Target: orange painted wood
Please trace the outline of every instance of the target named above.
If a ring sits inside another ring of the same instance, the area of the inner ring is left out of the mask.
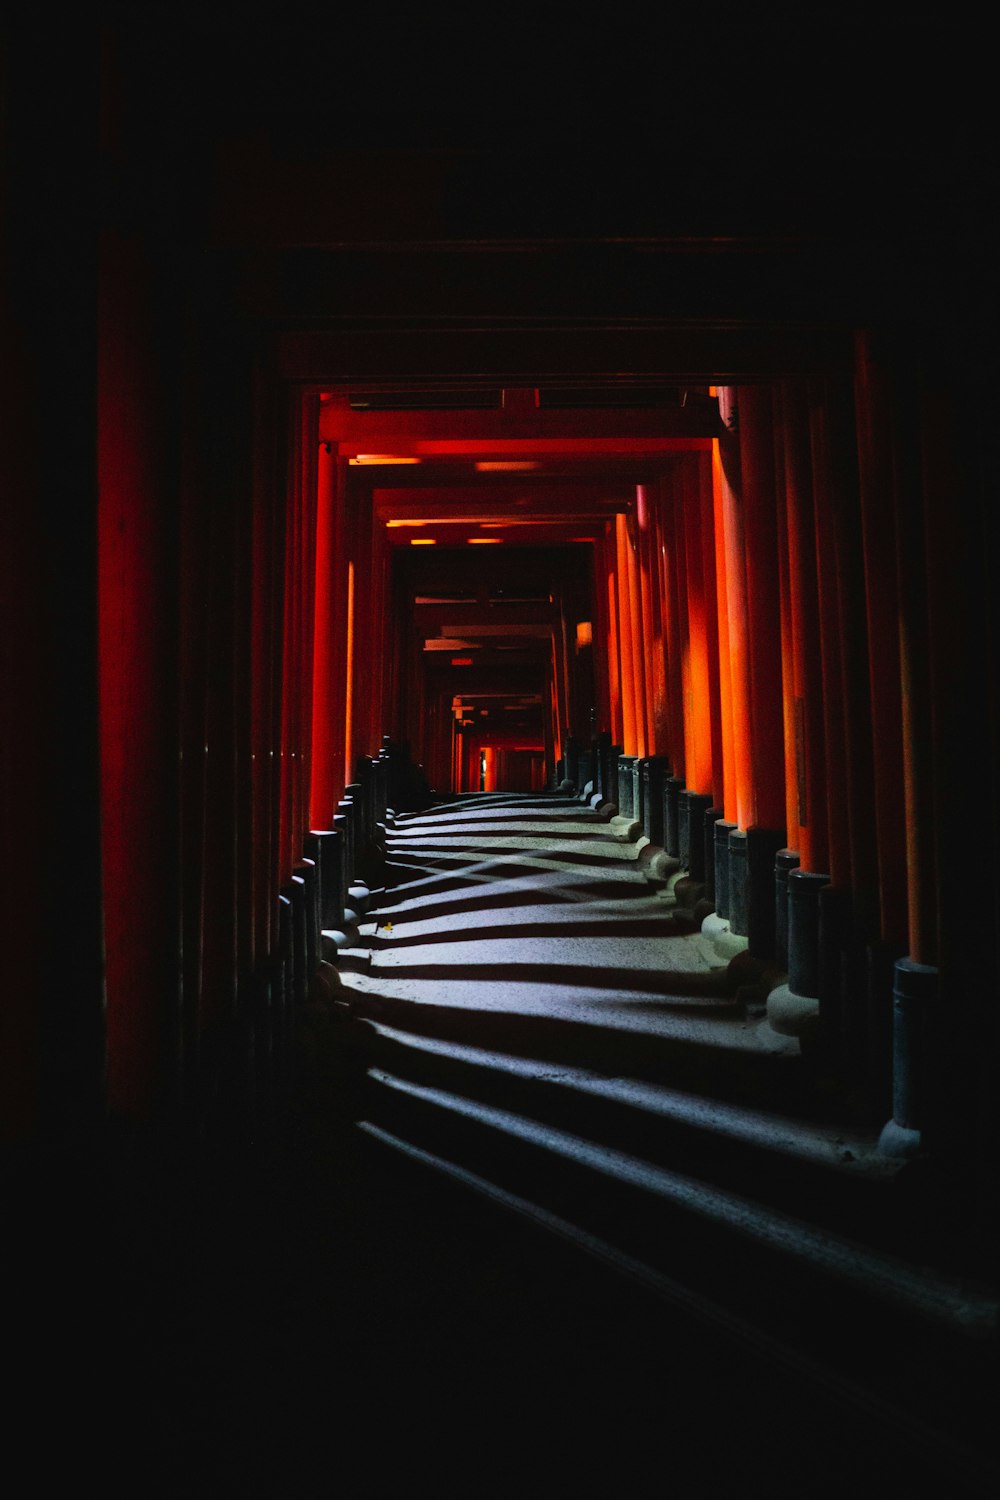
[[[667,605],[664,589],[664,573],[663,569],[664,541],[662,513],[662,487],[657,484],[650,489],[651,554],[650,559],[650,580],[652,600],[652,623],[653,637],[650,646],[652,682],[652,754],[669,755],[669,733],[667,671],[665,636],[665,616]]]
[[[641,628],[640,651],[644,700],[645,754],[655,754],[656,727],[655,645],[653,563],[653,527],[649,494],[646,486],[640,484],[636,489],[636,513],[638,548],[638,568],[641,605]]]
[[[338,465],[329,444],[320,444],[318,459],[315,575],[314,642],[312,698],[312,753],[309,820],[312,829],[328,829],[343,787],[338,783],[338,745],[341,704],[336,675],[339,626],[335,582],[338,491]]]
[[[857,931],[871,937],[877,934],[879,916],[877,842],[876,835],[868,625],[866,616],[862,518],[859,488],[855,403],[849,381],[825,381],[826,439],[835,544],[834,558],[837,574],[837,643],[841,664],[844,736],[843,799],[847,816],[853,920]]]
[[[686,607],[683,512],[679,512],[679,499],[675,472],[661,480],[663,549],[662,558],[662,578],[666,602],[665,623],[665,650],[667,674],[667,703],[669,734],[668,751],[673,775],[683,781],[686,771],[684,724],[684,648],[686,637]]]
[[[895,476],[891,382],[886,363],[878,356],[874,335],[858,333],[856,340],[855,395],[865,589],[869,647],[868,661],[873,757],[873,782],[879,894],[879,934],[883,941],[904,950],[909,934],[905,818],[900,796],[904,776],[900,658],[900,625],[894,492]]]
[[[819,604],[808,399],[805,385],[786,383],[782,390],[782,425],[788,559],[789,605],[792,641],[796,755],[794,769],[801,869],[815,873],[829,873],[827,816],[824,790],[826,778],[826,749],[823,706],[824,686],[820,645]]]
[[[772,390],[776,519],[781,637],[782,683],[786,844],[790,849],[798,850],[800,838],[798,806],[794,649],[794,638],[790,595],[785,460],[785,428],[784,393],[779,385]]]
[[[702,549],[704,537],[702,521],[699,477],[696,469],[686,463],[683,468],[681,493],[685,520],[685,564],[687,615],[687,643],[684,690],[686,786],[690,790],[702,793],[711,792],[713,787],[712,767],[708,603],[705,596],[705,574]]]
[[[639,562],[637,553],[638,545],[634,511],[625,517],[625,559],[628,576],[629,600],[629,619],[631,628],[632,676],[635,708],[636,742],[635,755],[642,757],[647,753],[647,726],[642,603]]]
[[[753,783],[751,703],[746,566],[746,540],[744,534],[739,439],[727,431],[719,439],[721,504],[725,557],[731,716],[735,786],[735,820],[742,829],[754,825],[756,812]]]
[[[624,716],[622,698],[621,648],[616,575],[617,537],[614,522],[609,522],[601,544],[602,569],[608,618],[608,647],[609,691],[612,710],[610,724],[613,743],[624,745]]]
[[[748,671],[749,701],[746,723],[750,770],[748,825],[777,831],[784,828],[785,808],[784,729],[780,607],[771,397],[769,387],[757,385],[740,388],[739,399],[739,430],[742,483],[741,488],[746,590],[746,655]]]
[[[828,844],[829,872],[833,885],[849,888],[851,881],[850,827],[845,789],[845,760],[848,750],[843,662],[841,653],[839,585],[836,562],[837,548],[834,484],[831,462],[830,414],[827,403],[827,391],[820,381],[811,383],[810,432],[814,505],[820,658],[822,666],[825,761],[827,770],[824,791]]]
[[[635,696],[635,679],[632,650],[633,635],[628,554],[629,548],[626,517],[620,514],[615,517],[616,539],[616,567],[615,574],[618,611],[618,629],[621,669],[620,686],[623,728],[623,747],[625,755],[634,756],[637,752],[637,720]]]
[[[725,529],[725,490],[727,481],[722,459],[722,439],[714,441],[712,456],[712,484],[714,555],[716,572],[716,593],[718,632],[718,669],[723,790],[721,803],[727,822],[737,823],[736,769],[732,706],[732,678],[730,654]]]
[[[724,767],[720,672],[714,503],[711,459],[709,454],[700,454],[694,464],[697,478],[698,504],[700,518],[708,682],[708,703],[711,769],[711,789],[715,806],[724,808]]]

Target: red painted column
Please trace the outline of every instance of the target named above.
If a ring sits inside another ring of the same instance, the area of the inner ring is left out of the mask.
[[[152,340],[145,267],[138,242],[109,234],[102,243],[98,393],[98,586],[102,842],[108,1101],[115,1115],[145,1117],[163,1102],[163,1091],[175,1081],[179,1067],[179,948],[177,847],[176,552],[171,496],[164,482],[161,458],[160,391],[147,354]]]
[[[845,769],[848,747],[841,632],[841,605],[837,564],[838,534],[836,479],[834,474],[827,387],[821,382],[812,383],[810,421],[813,491],[815,506],[816,571],[819,605],[819,636],[822,667],[826,780],[825,792],[830,882],[837,888],[850,889],[852,874],[849,813]]]
[[[722,446],[726,438],[713,441],[712,462],[712,484],[714,555],[716,572],[717,631],[719,671],[720,733],[722,761],[722,800],[725,820],[736,825],[738,821],[735,748],[732,696],[732,670],[729,646],[729,620],[725,528],[725,498],[728,481],[722,459]]]
[[[614,739],[612,676],[611,628],[603,562],[603,542],[595,541],[591,547],[591,573],[593,637],[593,662],[597,733],[608,732]]]
[[[717,472],[720,482],[722,532],[725,550],[726,600],[730,673],[730,699],[735,787],[735,822],[744,830],[754,823],[756,811],[753,781],[750,653],[746,565],[747,541],[745,534],[741,494],[740,447],[738,437],[726,431],[718,440],[720,462]]]
[[[338,677],[338,646],[342,628],[338,610],[336,532],[343,461],[336,458],[329,443],[320,444],[318,460],[315,577],[315,614],[312,701],[312,753],[309,820],[312,828],[327,830],[343,788],[340,772],[342,763],[341,704]]]
[[[608,637],[608,654],[610,713],[609,726],[613,743],[624,745],[624,717],[622,684],[620,631],[618,613],[615,559],[615,544],[610,535],[612,523],[608,523],[608,533],[602,541],[601,552],[602,584],[607,605]]]
[[[762,386],[746,386],[739,392],[739,425],[742,480],[742,529],[746,566],[746,654],[749,694],[746,734],[747,760],[750,772],[746,809],[747,822],[740,820],[742,827],[783,830],[785,801],[780,608],[770,390]]]
[[[687,612],[687,645],[685,656],[684,716],[686,783],[688,790],[704,794],[713,791],[710,665],[709,601],[706,597],[703,543],[712,537],[705,538],[701,510],[701,489],[697,466],[689,461],[682,466],[679,498],[684,511],[685,576]]]
[[[786,843],[790,850],[798,852],[800,835],[798,808],[795,675],[794,666],[794,632],[791,602],[785,460],[785,429],[786,419],[783,388],[777,385],[772,392],[776,518],[780,613],[782,684]]]
[[[707,454],[697,454],[696,462],[698,508],[700,523],[707,658],[708,706],[711,771],[711,789],[714,806],[724,808],[724,768],[719,641],[719,625],[714,505],[711,457]]]
[[[616,549],[617,619],[620,648],[621,674],[620,682],[623,728],[623,753],[628,756],[637,755],[638,732],[633,655],[633,639],[628,552],[627,517],[619,513],[616,517]]]
[[[639,653],[642,673],[645,737],[645,754],[652,755],[656,752],[655,673],[655,639],[652,567],[652,521],[647,486],[638,485],[636,492],[637,568],[641,606]]]
[[[678,781],[687,782],[686,729],[687,674],[686,670],[687,646],[686,540],[682,484],[676,469],[670,474],[665,517],[668,533],[665,567],[666,586],[670,593],[669,627],[667,639],[669,697],[672,723],[671,760],[673,775]]]
[[[666,619],[668,604],[664,589],[664,574],[663,563],[665,548],[663,521],[663,485],[658,483],[651,489],[651,543],[650,576],[653,605],[653,638],[650,650],[652,662],[652,707],[653,741],[656,754],[669,756],[670,742],[668,698],[668,678],[666,644]]]
[[[826,776],[826,744],[824,732],[824,683],[821,654],[817,554],[809,428],[809,408],[803,386],[786,384],[782,392],[782,420],[788,561],[788,581],[793,653],[793,681],[796,754],[794,772],[801,869],[814,873],[829,873],[828,835],[825,792]]]

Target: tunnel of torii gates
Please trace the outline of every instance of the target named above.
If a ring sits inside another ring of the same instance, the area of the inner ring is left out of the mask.
[[[258,456],[212,507],[183,500],[176,547],[141,498],[151,479],[135,351],[110,339],[101,369],[99,645],[105,1017],[91,1039],[93,1090],[115,1114],[140,1120],[196,1096],[267,1090],[289,1052],[293,1014],[323,953],[322,931],[342,924],[350,882],[371,870],[404,745],[436,793],[588,785],[702,886],[717,915],[782,977],[767,1002],[774,1027],[809,1036],[862,1099],[888,1150],[965,1148],[988,1137],[995,994],[977,979],[975,894],[961,877],[968,843],[967,805],[989,750],[990,693],[970,699],[955,584],[975,560],[953,519],[957,496],[973,492],[954,387],[921,388],[912,364],[859,333],[846,372],[721,386],[528,385],[295,386],[282,483],[269,481],[278,420],[257,425]],[[24,1016],[5,1100],[16,1134],[38,1109],[34,1021]]]

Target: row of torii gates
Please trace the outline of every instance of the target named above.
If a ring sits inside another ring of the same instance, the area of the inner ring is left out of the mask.
[[[955,588],[951,519],[964,464],[956,409],[918,384],[907,361],[859,335],[853,376],[712,388],[713,420],[593,528],[592,677],[551,670],[546,701],[550,784],[589,782],[695,879],[754,957],[790,972],[769,1002],[772,1025],[816,1040],[865,1100],[868,1112],[894,1111],[884,1146],[906,1151],[952,1118],[939,1102],[976,1092],[972,1078],[929,1041],[935,1015],[954,1019],[971,1001],[960,978],[962,927],[948,901],[948,846],[958,785],[941,776],[956,733],[945,712],[957,649],[949,617]],[[317,442],[315,397],[299,408],[302,438],[284,501],[255,490],[250,545],[239,548],[225,598],[231,649],[249,649],[240,692],[224,699],[202,690],[180,795],[196,813],[203,877],[190,914],[185,1008],[192,1038],[231,1011],[282,935],[278,915],[337,819],[363,817],[358,846],[377,840],[377,818],[360,792],[386,733],[423,751],[422,701],[403,706],[398,665],[408,621],[393,606],[385,527],[336,435]],[[102,699],[106,818],[119,825],[105,856],[110,1088],[121,1107],[144,1108],[158,1067],[156,1007],[137,1007],[133,965],[145,963],[136,935],[135,867],[146,839],[115,798],[126,752],[135,775],[135,702],[125,684]],[[181,634],[186,676],[205,683],[221,607],[218,584],[205,588],[195,632]],[[105,574],[106,680],[123,671],[120,610],[124,609]],[[104,533],[113,556],[116,515],[110,506]],[[271,542],[279,524],[288,540],[278,551]]]
[[[400,471],[362,458],[539,464],[615,496],[543,541],[586,550],[593,590],[586,615],[563,608],[563,639],[590,623],[590,673],[553,666],[540,689],[546,779],[588,780],[637,821],[701,882],[762,963],[789,961],[789,989],[773,1003],[774,1023],[813,1035],[874,1120],[895,1117],[885,1145],[987,1163],[995,1150],[998,941],[996,615],[989,574],[996,536],[981,398],[985,360],[962,293],[962,249],[938,275],[927,247],[911,285],[940,291],[925,320],[906,287],[882,319],[897,252],[860,261],[855,292],[832,245],[727,251],[701,240],[575,238],[557,217],[543,253],[516,233],[485,246],[429,192],[429,225],[386,255],[371,249],[371,179],[341,173],[328,194],[312,178],[279,225],[259,204],[282,199],[279,159],[192,153],[173,165],[177,212],[167,218],[139,170],[149,117],[132,136],[109,116],[106,142],[74,145],[88,256],[65,250],[64,207],[10,179],[31,210],[3,277],[10,469],[20,502],[6,516],[3,634],[11,648],[5,819],[21,870],[8,912],[10,998],[3,1016],[5,1139],[21,1141],[47,1122],[228,1110],[271,1090],[338,898],[359,868],[326,881],[315,840],[377,846],[383,737],[410,742],[442,792],[453,730],[435,730],[408,604],[393,593],[393,515],[378,507]],[[613,385],[622,372],[705,398],[615,448],[617,411],[581,406],[553,451],[540,413],[512,410],[508,446],[460,438],[457,414],[419,399],[430,385],[540,389],[547,383]],[[322,397],[382,383],[410,391],[409,428],[394,416],[393,448],[367,446],[328,425]],[[66,100],[94,104],[98,82],[65,58]],[[119,199],[93,190],[98,162],[124,184]],[[55,931],[74,953],[70,996]],[[210,233],[198,217],[203,201],[222,204]],[[478,176],[462,191],[493,201]],[[58,412],[58,445],[43,436]]]

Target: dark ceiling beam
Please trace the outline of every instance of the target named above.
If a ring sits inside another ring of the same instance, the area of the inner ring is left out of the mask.
[[[648,409],[538,409],[371,411],[353,411],[344,397],[320,403],[320,437],[337,444],[341,452],[389,453],[403,451],[409,443],[462,439],[488,446],[496,440],[561,440],[566,438],[607,439],[711,439],[719,435],[719,416],[714,403]]]
[[[744,383],[785,377],[849,373],[853,349],[849,330],[829,326],[753,327],[662,326],[654,322],[620,326],[582,323],[557,327],[355,327],[288,330],[277,333],[275,352],[279,376],[287,380],[323,388],[355,381],[414,381],[444,377],[472,380],[485,375],[503,385],[535,386],[585,373],[613,383],[618,372],[690,385]]]

